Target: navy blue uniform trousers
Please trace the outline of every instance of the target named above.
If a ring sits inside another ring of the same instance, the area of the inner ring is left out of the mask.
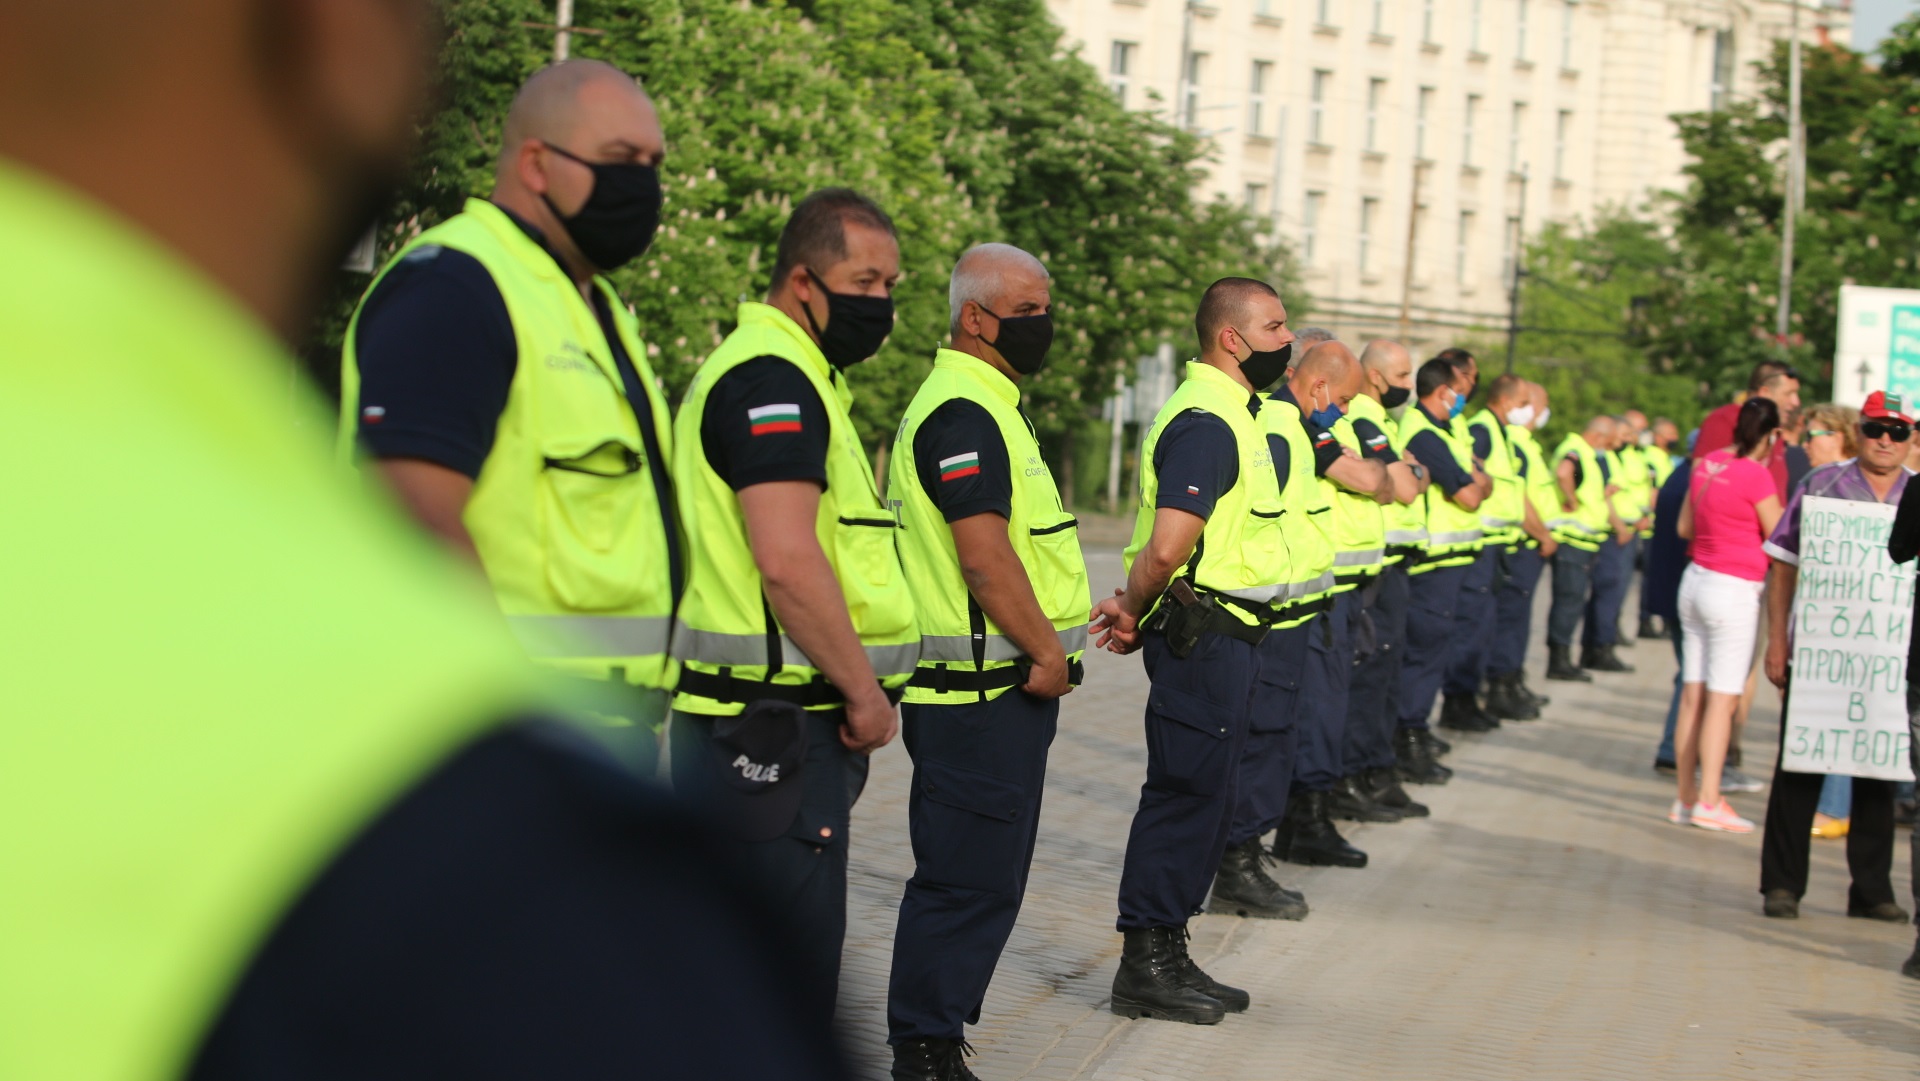
[[[1505,557],[1506,573],[1496,595],[1495,626],[1487,666],[1489,674],[1502,676],[1523,670],[1530,634],[1533,598],[1544,567],[1544,560],[1537,548],[1518,546],[1508,551]]]
[[[1352,620],[1360,604],[1358,591],[1350,589],[1333,597],[1331,607],[1313,623],[1306,675],[1302,683],[1300,698],[1300,731],[1294,781],[1307,791],[1329,792],[1344,775],[1344,738],[1353,668]]]
[[[1493,633],[1496,605],[1494,590],[1502,546],[1488,545],[1480,550],[1473,562],[1467,566],[1454,608],[1454,636],[1442,688],[1446,694],[1476,694],[1482,685]]]
[[[1631,581],[1637,538],[1632,538],[1625,544],[1618,544],[1610,535],[1602,544],[1593,566],[1591,592],[1587,603],[1582,638],[1584,648],[1615,645],[1618,635],[1618,622]]]
[[[1551,603],[1548,616],[1548,642],[1550,646],[1569,648],[1589,600],[1594,569],[1599,557],[1598,553],[1562,541],[1552,559],[1553,569]]]
[[[1235,805],[1227,840],[1228,846],[1238,846],[1275,828],[1283,818],[1296,768],[1303,693],[1310,664],[1311,640],[1318,634],[1318,618],[1300,626],[1271,631],[1258,648],[1260,668],[1254,687],[1246,747],[1239,763]]]
[[[803,786],[801,805],[786,832],[768,841],[729,841],[723,857],[759,889],[765,902],[788,914],[800,940],[794,944],[795,956],[808,979],[806,999],[820,1024],[830,1024],[835,1008],[846,922],[846,885],[851,807],[866,784],[868,757],[850,752],[838,738],[846,711],[837,709],[807,712],[807,744],[799,783]],[[714,783],[712,771],[700,768],[715,718],[674,711],[670,722],[671,762],[676,795],[698,808],[704,787]]]
[[[1425,728],[1450,658],[1455,629],[1455,615],[1461,587],[1472,565],[1433,568],[1410,576],[1410,596],[1407,619],[1406,652],[1400,675],[1399,727]]]
[[[1343,760],[1349,773],[1395,765],[1392,739],[1397,722],[1400,672],[1405,655],[1407,620],[1410,587],[1405,563],[1386,566],[1362,598],[1364,610],[1374,629],[1375,651],[1357,659],[1350,686]]]
[[[1225,849],[1236,802],[1238,772],[1262,664],[1257,646],[1222,635],[1205,635],[1187,658],[1173,657],[1161,632],[1145,632],[1142,649],[1150,686],[1144,722],[1148,759],[1147,774],[1127,843],[1119,887],[1117,929],[1126,930],[1182,926],[1202,910]]]
[[[902,735],[914,765],[908,812],[915,867],[900,904],[888,998],[889,1043],[921,1038],[960,1039],[966,1024],[977,1023],[984,997],[1021,905],[1037,836],[1048,751],[1057,729],[1059,701],[1038,699],[1015,688],[990,701],[954,705],[904,704]]]

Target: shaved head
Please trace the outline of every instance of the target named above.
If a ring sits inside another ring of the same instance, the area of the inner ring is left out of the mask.
[[[1203,295],[1196,316],[1196,330],[1202,352],[1222,347],[1219,340],[1222,332],[1230,327],[1237,328],[1251,321],[1256,301],[1278,299],[1278,293],[1267,283],[1252,278],[1230,277],[1215,281]]]
[[[1376,371],[1389,376],[1402,367],[1411,370],[1411,355],[1405,347],[1396,341],[1385,339],[1376,339],[1367,343],[1358,360],[1368,371]]]
[[[1616,433],[1617,423],[1611,416],[1600,415],[1591,419],[1583,430],[1583,434],[1589,444],[1601,449],[1606,449],[1612,442]]]
[[[578,149],[583,118],[608,104],[621,105],[653,115],[652,101],[634,78],[605,61],[573,58],[536,71],[522,86],[512,101],[504,125],[497,174],[510,170],[523,145],[529,140],[555,144],[586,157],[587,148]]]
[[[1304,411],[1309,412],[1333,404],[1344,410],[1348,404],[1362,389],[1362,368],[1350,349],[1337,341],[1330,340],[1311,346],[1300,359],[1287,385]]]

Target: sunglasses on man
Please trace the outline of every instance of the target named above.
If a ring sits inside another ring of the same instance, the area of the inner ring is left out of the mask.
[[[1904,443],[1911,437],[1913,429],[1906,422],[1870,420],[1863,420],[1860,425],[1862,436],[1868,440],[1886,438],[1896,443]]]

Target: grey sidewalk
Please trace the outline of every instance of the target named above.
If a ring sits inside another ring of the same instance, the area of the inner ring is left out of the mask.
[[[1119,865],[1145,762],[1140,719],[1147,684],[1137,657],[1089,656],[1089,685],[1065,700],[1029,896],[972,1039],[983,1081],[1023,1078],[1177,1079],[1568,1078],[1910,1078],[1920,1073],[1920,983],[1898,975],[1914,929],[1844,918],[1846,876],[1839,843],[1816,842],[1812,885],[1799,922],[1766,921],[1758,912],[1758,836],[1732,837],[1667,824],[1672,782],[1649,769],[1673,671],[1669,644],[1649,641],[1621,653],[1641,670],[1585,685],[1543,682],[1538,648],[1529,669],[1536,688],[1555,697],[1544,718],[1479,737],[1456,737],[1451,785],[1413,790],[1435,812],[1430,819],[1348,830],[1373,859],[1364,871],[1280,867],[1279,878],[1309,895],[1313,916],[1299,924],[1205,915],[1194,922],[1194,954],[1213,973],[1254,993],[1254,1009],[1211,1028],[1121,1019],[1106,1010],[1119,943],[1112,926]],[[842,1022],[866,1076],[885,1077],[885,991],[896,905],[910,867],[905,806],[910,763],[897,742],[879,754],[856,816]],[[1772,761],[1778,709],[1764,689],[1746,742],[1753,773]],[[1096,591],[1120,581],[1117,555],[1090,558]],[[1907,846],[1901,833],[1895,887],[1906,904]],[[1732,798],[1747,817],[1760,818],[1765,794]]]

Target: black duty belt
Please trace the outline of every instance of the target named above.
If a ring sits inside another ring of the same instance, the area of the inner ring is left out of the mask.
[[[1398,556],[1408,561],[1416,561],[1426,551],[1423,545],[1403,544],[1401,545],[1389,545],[1386,549],[1386,556]]]
[[[1235,617],[1223,608],[1217,608],[1208,614],[1206,619],[1199,629],[1201,634],[1219,634],[1255,645],[1263,642],[1270,628],[1267,622],[1248,624]],[[1144,629],[1153,630],[1161,629],[1169,613],[1170,604],[1163,602],[1149,619]]]
[[[1030,678],[1032,662],[1023,660],[1009,666],[983,670],[954,670],[943,664],[918,667],[909,682],[908,686],[931,690],[942,694],[955,692],[982,693],[1024,685]],[[1075,659],[1068,662],[1068,681],[1071,686],[1080,686],[1084,677],[1083,661]]]
[[[807,683],[793,684],[741,679],[733,676],[729,667],[710,673],[682,667],[676,686],[676,691],[729,703],[746,703],[765,700],[784,702],[805,708],[844,705],[845,698],[838,688],[823,677],[816,677]],[[903,688],[882,688],[890,703],[897,703],[903,695]]]
[[[1335,600],[1334,595],[1330,595],[1289,605],[1275,611],[1271,618],[1274,623],[1285,622],[1315,615],[1323,614],[1333,607]]]

